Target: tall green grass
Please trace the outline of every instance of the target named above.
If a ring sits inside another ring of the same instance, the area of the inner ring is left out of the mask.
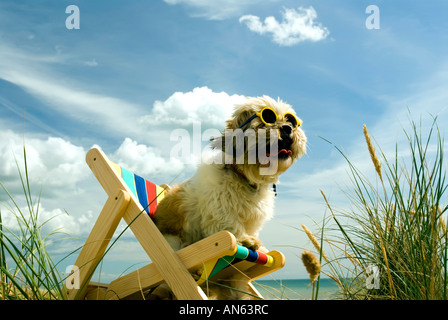
[[[57,271],[57,264],[52,259],[47,249],[53,238],[59,231],[55,230],[43,236],[42,232],[43,228],[49,221],[39,222],[39,213],[41,193],[36,199],[32,196],[28,172],[25,146],[23,149],[24,165],[23,173],[16,159],[16,164],[26,204],[25,208],[21,207],[2,182],[1,187],[8,201],[0,203],[5,210],[0,210],[0,300],[50,300],[63,298],[62,288],[63,276]],[[5,216],[16,221],[16,228],[7,228],[3,222]]]
[[[447,189],[444,141],[435,117],[428,131],[424,136],[421,127],[411,120],[411,129],[404,132],[408,146],[408,151],[400,155],[396,144],[395,155],[390,159],[381,151],[377,154],[371,142],[366,127],[365,136],[369,152],[377,175],[373,182],[354,165],[340,149],[336,148],[347,162],[352,186],[345,193],[350,203],[350,209],[337,210],[331,205],[323,192],[322,193],[331,214],[329,219],[325,220],[321,228],[321,242],[326,246],[325,251],[334,254],[324,266],[328,275],[337,282],[343,299],[392,299],[396,300],[423,299],[447,299],[448,251],[446,221],[444,215],[448,208],[446,204]]]

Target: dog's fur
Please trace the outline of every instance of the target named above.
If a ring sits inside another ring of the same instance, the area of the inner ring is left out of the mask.
[[[174,248],[179,249],[220,231],[226,230],[234,234],[238,243],[255,250],[265,250],[258,236],[263,224],[273,216],[274,193],[271,185],[277,182],[279,175],[285,171],[300,157],[306,152],[306,135],[300,127],[292,130],[291,134],[283,132],[282,127],[288,123],[282,117],[286,112],[295,113],[291,106],[280,100],[276,101],[269,97],[265,96],[257,98],[248,98],[244,104],[236,106],[232,118],[226,122],[226,129],[236,129],[247,119],[265,107],[272,107],[280,117],[273,126],[265,126],[258,116],[243,127],[256,130],[264,128],[277,130],[279,150],[283,149],[290,150],[290,154],[282,152],[278,155],[271,156],[271,161],[277,161],[277,170],[270,175],[260,174],[260,170],[268,166],[258,160],[251,164],[247,159],[247,151],[250,147],[245,145],[245,160],[241,161],[234,160],[234,164],[201,164],[193,177],[182,184],[173,186],[167,193],[164,199],[160,204],[155,215],[157,226]],[[229,299],[244,298],[241,293],[223,289],[217,291],[218,299]],[[248,283],[234,278],[230,285],[241,289],[240,283]],[[222,150],[223,158],[225,153],[230,150]]]

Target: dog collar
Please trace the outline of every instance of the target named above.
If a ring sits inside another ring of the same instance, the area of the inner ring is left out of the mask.
[[[257,185],[253,184],[250,183],[248,179],[243,173],[238,170],[235,164],[230,164],[230,167],[234,173],[236,173],[238,176],[247,181],[249,186],[254,189],[257,189]]]
[[[235,164],[230,164],[230,167],[234,173],[235,173],[243,179],[247,181],[249,186],[253,189],[255,190],[257,189],[257,185],[253,184],[251,184],[245,175],[237,169]],[[273,187],[274,195],[277,196],[276,185],[277,184],[273,184]]]

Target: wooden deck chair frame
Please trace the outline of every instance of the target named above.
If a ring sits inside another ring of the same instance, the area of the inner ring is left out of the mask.
[[[217,233],[180,250],[176,252],[172,249],[127,185],[114,169],[114,165],[101,150],[94,148],[86,154],[86,161],[92,171],[107,194],[108,198],[91,232],[76,261],[75,266],[64,287],[67,299],[110,299],[143,298],[145,292],[161,283],[166,282],[178,300],[198,300],[207,299],[206,295],[194,278],[191,273],[205,266],[210,262],[235,253],[237,246],[235,238],[231,233],[224,231]],[[90,281],[94,272],[104,255],[111,239],[121,219],[124,219],[149,257],[152,263],[117,279],[108,284],[95,283]],[[282,268],[286,262],[282,252],[272,251],[267,254],[274,259],[270,266],[262,265],[243,260],[219,272],[219,278],[224,279],[237,272],[245,273],[252,294],[261,299],[262,297],[252,285],[252,281]],[[78,280],[78,286],[73,285],[74,278]]]

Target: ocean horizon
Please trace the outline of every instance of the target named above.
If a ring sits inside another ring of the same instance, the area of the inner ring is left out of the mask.
[[[311,300],[312,290],[312,285],[309,279],[284,279],[282,280],[258,280],[253,282],[254,286],[266,300]],[[318,295],[318,300],[325,300],[340,299],[338,287],[334,280],[327,278],[320,279]],[[317,287],[317,280],[316,282],[316,289]]]

